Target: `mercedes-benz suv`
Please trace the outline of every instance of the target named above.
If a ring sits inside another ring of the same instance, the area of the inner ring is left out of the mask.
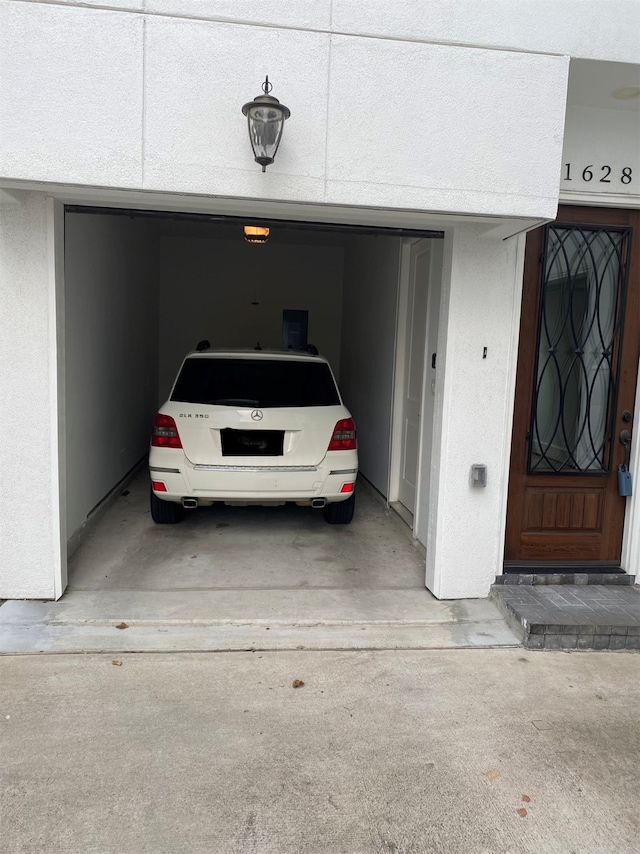
[[[184,359],[168,401],[160,408],[153,425],[149,462],[151,481],[151,515],[156,524],[178,523],[185,509],[217,503],[275,505],[291,502],[323,509],[327,522],[344,525],[353,519],[358,461],[355,423],[344,405],[327,359],[304,352],[255,350],[209,350],[206,341]]]

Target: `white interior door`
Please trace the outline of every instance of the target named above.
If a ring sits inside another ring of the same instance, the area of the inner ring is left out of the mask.
[[[408,287],[407,292],[404,355],[404,370],[402,390],[402,402],[400,468],[398,490],[398,499],[413,517],[415,512],[421,438],[421,417],[424,375],[428,285],[430,264],[430,242],[421,241],[411,247]]]

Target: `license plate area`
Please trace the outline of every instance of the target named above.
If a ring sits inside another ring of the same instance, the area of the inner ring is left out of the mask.
[[[220,431],[221,438],[222,456],[238,457],[243,456],[255,457],[266,456],[270,457],[277,456],[283,456],[284,431],[258,430],[239,430],[231,428],[225,428]]]

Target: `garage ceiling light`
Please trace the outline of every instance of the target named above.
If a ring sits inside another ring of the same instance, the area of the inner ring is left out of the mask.
[[[247,116],[249,135],[255,159],[262,167],[262,171],[266,172],[266,166],[273,163],[282,135],[284,122],[290,115],[290,110],[269,94],[272,88],[267,76],[262,86],[264,94],[245,104],[242,109],[243,114]]]
[[[243,228],[244,234],[244,238],[247,242],[259,244],[263,244],[267,242],[269,236],[270,230],[268,227],[245,225]]]
[[[640,97],[640,87],[636,86],[629,86],[627,87],[622,87],[617,89],[612,92],[613,97],[619,100],[628,100],[635,99]]]

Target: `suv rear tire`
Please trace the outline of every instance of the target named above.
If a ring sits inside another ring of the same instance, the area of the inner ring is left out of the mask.
[[[181,521],[183,514],[183,510],[182,506],[174,502],[164,501],[158,498],[152,490],[150,494],[150,507],[152,519],[157,524],[175,524]]]
[[[324,516],[326,521],[331,524],[348,524],[353,520],[355,505],[355,491],[346,501],[331,503],[326,505],[324,509]]]

